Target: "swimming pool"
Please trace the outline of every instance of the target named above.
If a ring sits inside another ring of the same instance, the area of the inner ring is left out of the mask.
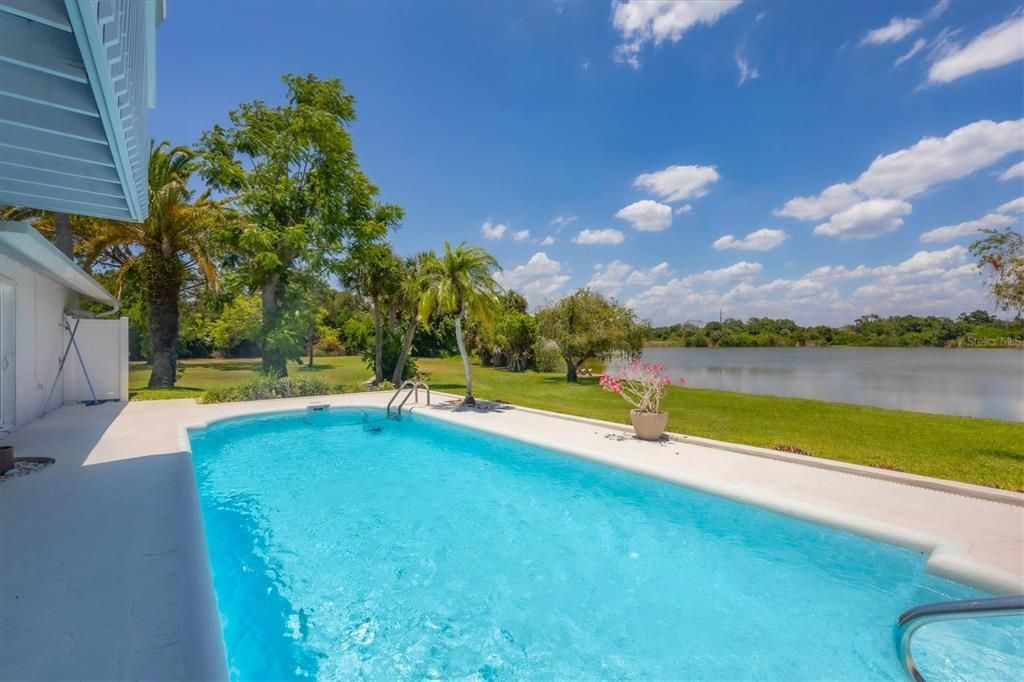
[[[235,679],[323,678],[440,678],[903,679],[892,645],[892,627],[900,611],[923,602],[981,596],[983,592],[925,573],[922,554],[416,414],[398,421],[384,419],[383,410],[343,408],[324,413],[292,413],[233,419],[189,432],[229,670]],[[964,622],[927,626],[914,640],[921,671],[938,679],[1010,679],[1021,660],[1021,621],[1008,619],[984,624]]]

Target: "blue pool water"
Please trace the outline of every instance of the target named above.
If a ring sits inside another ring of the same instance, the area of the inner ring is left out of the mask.
[[[390,422],[377,410],[338,409],[326,414],[282,414],[222,422],[190,434],[216,593],[231,675],[241,681],[315,676],[320,679],[471,678],[482,679],[585,678],[816,680],[903,679],[892,645],[892,626],[899,612],[918,603],[980,596],[980,591],[924,573],[924,555],[527,445],[417,416]],[[1007,619],[987,624],[951,623],[925,627],[915,637],[915,654],[931,679],[1012,680],[1020,664],[1024,622]]]

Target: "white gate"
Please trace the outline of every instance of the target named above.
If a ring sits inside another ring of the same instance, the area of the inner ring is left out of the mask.
[[[0,430],[7,430],[12,429],[15,421],[15,308],[15,294],[16,290],[14,282],[8,278],[0,277]]]

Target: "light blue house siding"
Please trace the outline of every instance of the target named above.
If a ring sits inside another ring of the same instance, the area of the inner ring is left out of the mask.
[[[0,204],[129,221],[145,221],[148,205],[148,110],[154,103],[155,28],[164,16],[164,0],[0,0]],[[80,295],[109,306],[104,318],[116,316],[119,301],[27,223],[0,221],[0,436],[64,404],[86,400],[127,399],[127,319],[81,319],[91,315],[78,309]],[[57,359],[68,352],[70,324],[78,330],[75,338],[84,359],[61,370]],[[89,365],[94,377],[80,381]]]
[[[164,0],[0,0],[0,203],[24,207],[134,221],[145,220],[147,208],[148,110],[154,104],[155,28],[164,17]]]

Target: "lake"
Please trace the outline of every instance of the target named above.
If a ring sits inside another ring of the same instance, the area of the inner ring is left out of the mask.
[[[714,348],[645,348],[643,359],[664,364],[675,380],[681,375],[690,386],[741,392],[800,397],[913,411],[1024,421],[1024,352],[1017,350],[996,350],[925,348]]]

